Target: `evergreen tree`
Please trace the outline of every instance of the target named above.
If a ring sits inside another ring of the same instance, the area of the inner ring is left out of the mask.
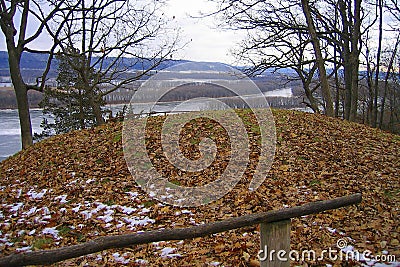
[[[51,119],[43,119],[41,126],[44,130],[40,135],[36,135],[37,138],[43,138],[55,134],[65,133],[73,130],[84,129],[96,125],[96,119],[89,101],[89,94],[93,94],[93,90],[89,90],[84,87],[79,71],[71,66],[79,66],[84,59],[76,49],[70,49],[68,54],[61,54],[57,55],[58,64],[57,88],[47,87],[44,92],[44,97],[40,104],[43,109],[43,114]],[[105,102],[103,100],[100,106],[104,106]]]

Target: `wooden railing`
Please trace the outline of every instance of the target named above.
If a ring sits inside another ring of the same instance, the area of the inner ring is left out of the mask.
[[[362,199],[361,194],[355,194],[328,200],[308,203],[301,206],[266,212],[257,213],[196,226],[185,228],[156,230],[145,232],[120,235],[116,235],[100,237],[85,243],[54,249],[15,254],[0,258],[0,266],[18,266],[50,264],[69,259],[94,253],[113,248],[122,248],[134,245],[163,241],[190,239],[253,225],[260,224],[261,240],[261,248],[267,247],[276,251],[282,250],[289,251],[290,247],[290,219],[360,203]],[[285,261],[271,261],[261,261],[261,266],[289,266],[291,262]]]

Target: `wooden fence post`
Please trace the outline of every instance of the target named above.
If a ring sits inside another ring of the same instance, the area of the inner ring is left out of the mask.
[[[291,219],[270,223],[260,223],[261,249],[259,254],[260,264],[261,267],[290,267],[290,261],[289,257],[290,247],[290,237]]]

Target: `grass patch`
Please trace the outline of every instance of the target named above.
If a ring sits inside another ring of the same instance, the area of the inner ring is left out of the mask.
[[[114,143],[120,142],[122,139],[122,132],[119,132],[115,134],[113,140]]]
[[[153,201],[145,201],[144,203],[143,201],[143,205],[146,209],[147,208],[151,207],[155,205],[155,202]]]
[[[53,243],[53,240],[50,238],[38,238],[40,239],[36,239],[33,241],[32,248],[37,249],[43,249],[47,247],[49,247],[49,245]]]
[[[314,186],[322,184],[321,183],[321,181],[319,180],[313,179],[315,180],[311,180],[310,182],[310,186]]]
[[[57,229],[59,234],[62,236],[68,235],[71,231],[72,229],[70,227],[66,226],[62,225],[64,226],[60,226],[55,229]]]

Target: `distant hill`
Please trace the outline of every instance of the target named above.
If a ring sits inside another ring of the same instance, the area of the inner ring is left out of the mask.
[[[48,55],[44,54],[38,54],[26,52],[27,53],[23,53],[21,60],[21,68],[23,73],[35,71],[40,70],[44,70],[46,67]],[[123,66],[131,66],[130,69],[133,70],[138,70],[147,69],[151,67],[152,62],[149,60],[140,61],[136,58],[123,58]],[[0,51],[0,76],[9,76],[8,53],[5,51]],[[163,69],[182,63],[191,62],[187,60],[165,60],[155,69]],[[52,71],[50,75],[54,74],[57,68],[58,64],[57,60],[55,58],[52,62]],[[110,64],[114,58],[110,58],[105,62],[105,66],[106,65]]]
[[[24,69],[45,69],[47,63],[48,55],[42,54],[27,53],[23,53],[21,60],[21,68]],[[0,51],[0,69],[7,69],[7,71],[9,67],[8,62],[8,53],[5,51]]]

